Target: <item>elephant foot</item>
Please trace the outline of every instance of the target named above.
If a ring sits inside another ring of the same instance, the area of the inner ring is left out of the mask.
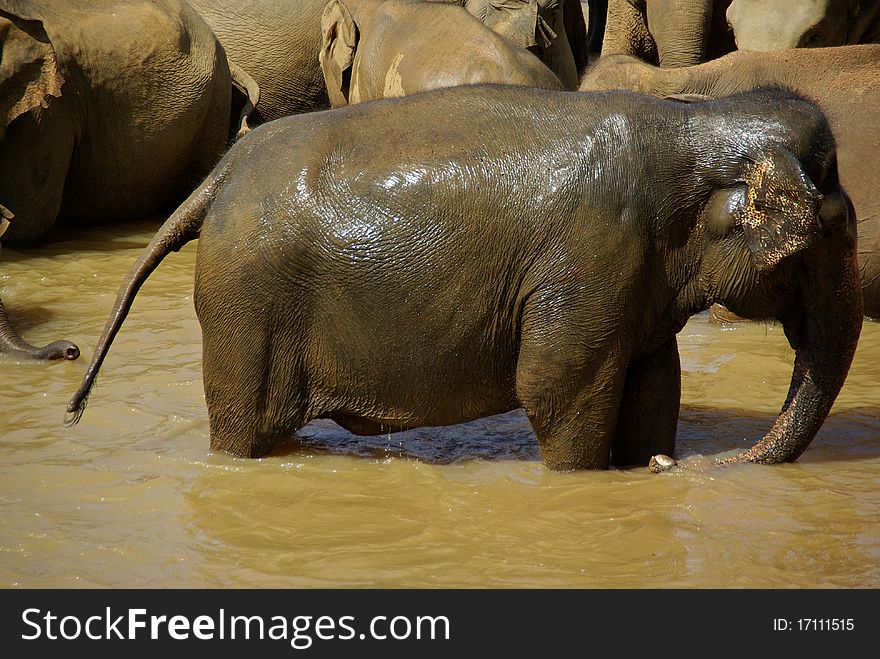
[[[659,473],[667,471],[671,469],[678,464],[673,458],[663,454],[658,454],[651,457],[648,466],[649,470],[653,473]]]

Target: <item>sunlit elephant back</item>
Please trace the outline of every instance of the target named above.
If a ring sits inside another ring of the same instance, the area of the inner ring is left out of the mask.
[[[507,84],[554,89],[563,89],[561,80],[534,55],[488,28],[460,6],[442,3],[422,3],[405,0],[331,0],[326,7],[322,20],[323,43],[319,58],[331,103],[335,107],[381,98],[399,97],[438,88],[485,83]]]
[[[726,14],[735,36],[738,49],[766,51],[805,47],[823,47],[880,42],[880,0],[814,0],[810,2],[793,2],[789,0],[732,0]]]

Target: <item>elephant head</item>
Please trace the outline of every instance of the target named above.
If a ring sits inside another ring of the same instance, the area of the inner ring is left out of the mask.
[[[576,89],[579,72],[586,66],[586,28],[579,5],[571,0],[445,0],[464,7],[488,27],[539,57],[562,81],[567,88]]]
[[[587,65],[587,33],[582,12],[576,0],[423,0],[431,3],[456,5],[464,8],[486,26],[520,47],[529,50],[555,73],[567,89],[577,89],[579,74]],[[385,0],[330,0],[322,16],[322,43],[320,59],[328,88],[332,86],[340,92],[329,91],[333,107],[347,103],[350,74],[360,30]]]
[[[505,0],[465,0],[464,6],[487,26],[497,33],[502,34],[521,47],[530,48],[535,46],[548,47],[557,36],[551,25],[556,23],[556,16],[559,9],[559,0]],[[539,15],[539,3],[543,11]]]
[[[761,144],[738,138],[740,153],[736,159],[698,158],[695,171],[717,185],[701,212],[703,248],[697,277],[709,303],[719,302],[743,318],[778,318],[796,355],[788,397],[771,431],[754,448],[727,461],[782,462],[795,460],[805,449],[825,419],[845,379],[859,336],[863,314],[856,250],[856,219],[854,209],[839,182],[834,141],[826,120],[811,103],[787,104],[778,131]],[[759,127],[739,126],[740,136],[757,134]],[[710,138],[703,147],[708,155],[719,145]],[[719,135],[718,125],[707,126],[707,135]],[[793,96],[781,91],[780,101],[790,101]]]
[[[768,0],[733,0],[727,11],[728,22],[733,28],[738,48],[742,50],[779,50],[791,48],[841,45],[846,43],[847,24],[850,16],[857,10],[859,0],[838,0],[832,3],[827,0],[812,0],[796,3]]]
[[[731,0],[608,0],[607,19],[602,54],[626,54],[635,56],[644,61],[664,67],[682,67],[691,66],[722,55],[734,49],[733,41],[723,13]]]
[[[4,139],[7,127],[18,117],[33,110],[48,107],[51,97],[60,98],[64,79],[59,70],[56,52],[40,20],[11,13],[11,6],[18,3],[0,2],[0,140]]]
[[[738,49],[765,51],[804,47],[823,47],[863,43],[874,39],[866,36],[871,33],[874,25],[880,21],[880,0],[808,0],[794,3],[781,0],[733,0],[727,11],[727,19],[733,29]]]
[[[358,43],[363,22],[382,0],[367,2],[365,8],[362,1],[350,2],[343,0],[330,0],[323,12],[321,20],[322,43],[319,55],[319,61],[325,80],[332,108],[349,104],[351,77]]]

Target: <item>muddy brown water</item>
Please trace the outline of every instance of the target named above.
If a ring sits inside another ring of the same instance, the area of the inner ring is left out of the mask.
[[[195,243],[168,258],[145,285],[109,355],[81,423],[70,430],[63,425],[64,407],[78,386],[124,275],[158,224],[145,222],[126,227],[69,232],[40,250],[0,252],[0,292],[16,323],[33,343],[68,337],[84,350],[80,362],[41,364],[0,355],[0,519],[0,586],[7,587],[701,587],[880,587],[880,324],[866,322],[850,376],[825,426],[798,463],[774,467],[743,465],[713,470],[710,459],[748,446],[769,427],[786,394],[793,356],[779,327],[770,325],[717,326],[704,314],[693,318],[679,336],[683,370],[683,405],[677,449],[683,468],[659,476],[642,469],[566,474],[549,472],[540,462],[535,438],[522,414],[512,413],[465,425],[357,439],[329,422],[314,422],[300,432],[301,442],[286,445],[266,459],[250,461],[210,452],[200,365],[200,332],[191,301]]]

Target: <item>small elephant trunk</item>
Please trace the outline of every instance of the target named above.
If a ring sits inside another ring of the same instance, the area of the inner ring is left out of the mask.
[[[802,283],[801,290],[805,311],[793,342],[796,346],[796,355],[789,393],[781,412],[768,434],[751,449],[721,463],[744,462],[778,463],[795,461],[809,445],[824,421],[843,385],[856,349],[864,316],[853,236],[845,240],[828,241],[828,246],[811,255],[810,272]]]
[[[2,300],[0,300],[0,352],[10,352],[22,354],[38,359],[61,359],[74,360],[78,358],[80,353],[79,348],[74,344],[65,340],[55,341],[41,348],[29,344],[19,335],[10,322]]]
[[[678,68],[697,65],[705,59],[714,3],[707,0],[696,2],[692,0],[667,0],[659,2],[648,2],[646,6],[648,24],[656,44],[660,67]]]

